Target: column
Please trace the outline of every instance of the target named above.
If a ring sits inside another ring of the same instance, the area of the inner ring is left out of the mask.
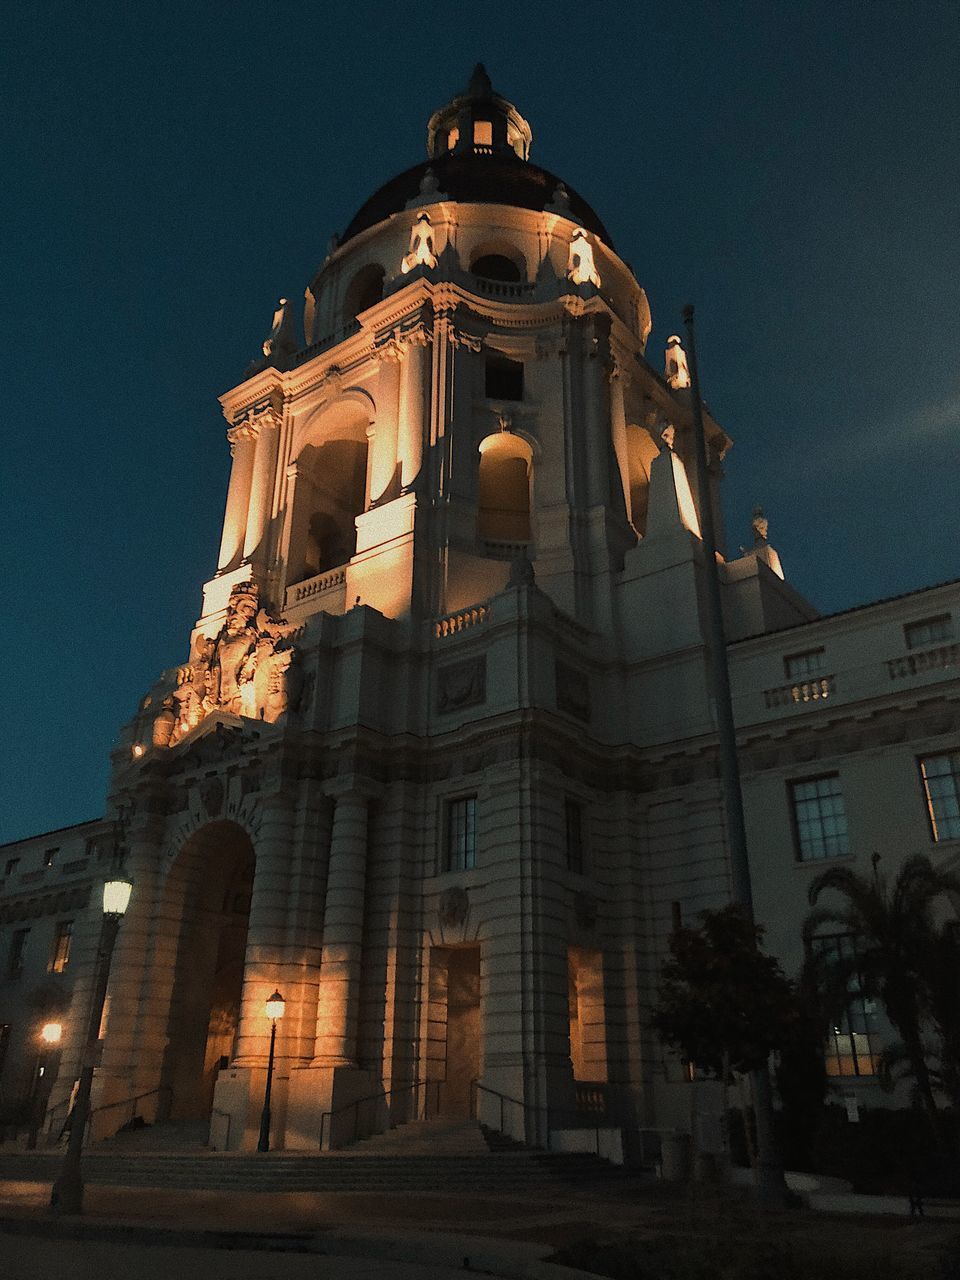
[[[369,505],[383,503],[396,496],[395,478],[397,467],[397,427],[399,416],[400,348],[392,344],[380,352],[381,361],[377,402],[378,406],[376,421],[367,434],[370,442],[369,485]]]
[[[228,492],[218,567],[220,571],[228,569],[240,561],[243,551],[255,454],[257,430],[250,423],[244,422],[230,428],[227,433],[233,460]]]
[[[271,512],[278,438],[279,417],[271,411],[258,415],[256,421],[257,434],[250,486],[250,492],[243,552],[244,559],[251,559],[255,556],[262,560],[265,554],[264,539],[268,529]]]
[[[406,341],[405,358],[401,361],[398,424],[398,454],[401,465],[401,489],[406,490],[413,485],[421,470],[423,457],[424,411],[426,402],[427,338],[425,331],[417,330]]]
[[[319,1065],[332,1066],[353,1064],[356,1060],[366,869],[368,800],[360,791],[347,791],[337,798],[333,821],[324,912],[315,1062]]]
[[[612,441],[619,471],[623,505],[629,520],[634,521],[635,516],[631,504],[631,488],[624,394],[624,383],[626,375],[623,369],[615,361],[610,376],[610,402]]]

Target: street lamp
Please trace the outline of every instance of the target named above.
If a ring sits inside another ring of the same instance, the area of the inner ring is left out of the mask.
[[[39,1129],[42,1125],[49,1095],[49,1088],[46,1076],[50,1054],[60,1042],[62,1034],[62,1024],[55,1021],[44,1023],[40,1031],[41,1048],[38,1057],[30,1105],[30,1122],[27,1139],[28,1150],[36,1148]]]
[[[271,1114],[270,1109],[277,1023],[284,1013],[285,1001],[279,991],[275,990],[265,1003],[265,1011],[271,1022],[271,1032],[267,1072],[258,1146],[258,1152],[267,1152],[270,1148],[270,1134]]]
[[[99,1044],[99,1036],[113,951],[122,918],[127,908],[132,888],[131,882],[119,875],[103,885],[103,917],[87,1033],[83,1048],[80,1074],[75,1100],[69,1120],[69,1139],[60,1173],[52,1187],[50,1204],[54,1212],[61,1214],[82,1212],[83,1184],[81,1169],[81,1152],[90,1111],[90,1097]]]

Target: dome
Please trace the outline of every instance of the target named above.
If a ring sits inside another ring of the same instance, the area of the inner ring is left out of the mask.
[[[356,213],[340,239],[341,244],[419,200],[429,204],[442,197],[461,203],[493,203],[541,212],[547,205],[555,212],[564,211],[612,249],[612,240],[591,205],[552,174],[528,161],[532,130],[514,105],[494,92],[482,64],[477,65],[467,90],[431,116],[428,126],[428,160],[399,174],[376,191]]]

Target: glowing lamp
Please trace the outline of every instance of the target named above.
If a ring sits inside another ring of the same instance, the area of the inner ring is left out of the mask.
[[[55,1045],[60,1042],[62,1035],[62,1024],[58,1022],[48,1022],[43,1025],[40,1032],[41,1038],[47,1045]]]
[[[105,882],[103,892],[103,911],[106,916],[123,916],[127,908],[132,890],[132,883],[128,880],[120,878]]]
[[[284,997],[276,989],[266,1002],[265,1009],[268,1018],[274,1021],[281,1019],[284,1013],[285,1005]]]
[[[132,748],[132,752],[133,758],[138,759],[144,755],[145,747],[140,743],[135,743]]]

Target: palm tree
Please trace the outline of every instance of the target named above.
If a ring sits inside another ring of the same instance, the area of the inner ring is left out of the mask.
[[[865,997],[879,999],[902,1044],[902,1058],[914,1080],[918,1097],[938,1135],[942,1132],[923,1030],[926,1021],[934,1021],[941,1036],[949,1028],[951,1042],[960,1043],[957,1011],[949,1005],[949,984],[944,964],[936,963],[938,931],[934,922],[934,905],[947,894],[960,894],[960,877],[936,869],[926,855],[914,855],[904,863],[892,885],[876,869],[870,880],[845,867],[829,867],[810,884],[809,900],[813,908],[802,929],[811,969],[824,996],[825,1010],[832,1017],[845,1011],[854,990]],[[816,956],[814,939],[828,928],[856,938],[856,946],[849,956]],[[846,901],[841,904],[817,905],[825,891],[832,891]],[[943,1070],[937,1083],[945,1082]]]

